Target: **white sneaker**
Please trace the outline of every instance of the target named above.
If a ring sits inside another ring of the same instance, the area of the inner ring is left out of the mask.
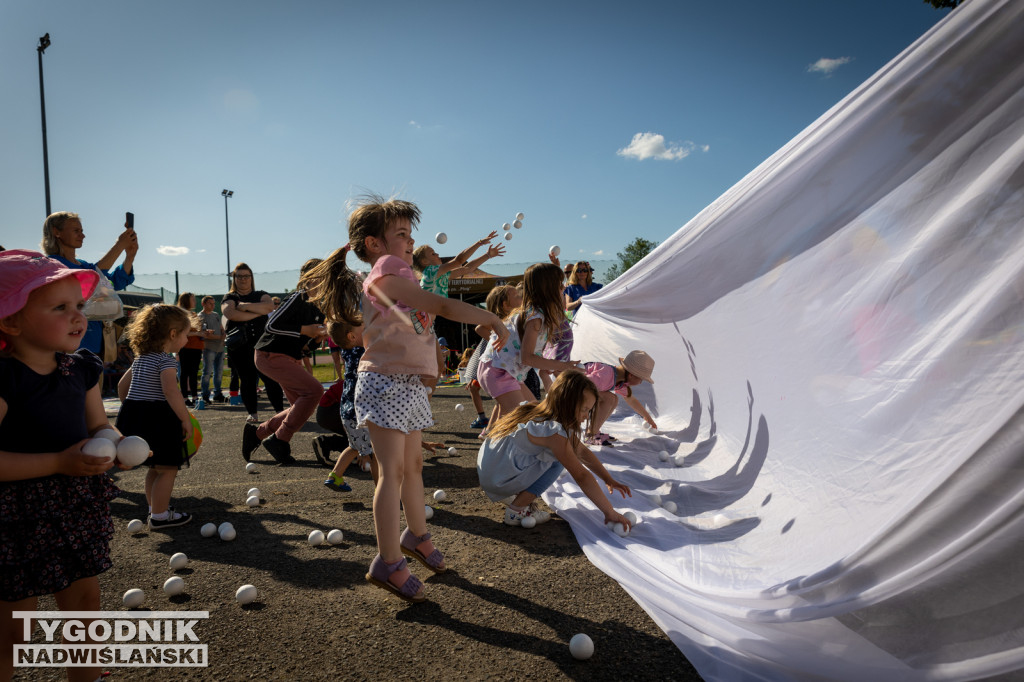
[[[549,521],[551,517],[550,513],[540,508],[538,502],[536,501],[531,502],[528,508],[531,516],[535,519],[537,524],[541,524]]]

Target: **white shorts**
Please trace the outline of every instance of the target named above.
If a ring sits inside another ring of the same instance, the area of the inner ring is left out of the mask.
[[[369,421],[380,427],[400,431],[407,434],[414,431],[426,429],[434,424],[429,402],[429,393],[422,383],[419,375],[386,375],[369,372],[358,372],[355,396],[356,422],[359,427],[365,427]]]
[[[359,454],[365,456],[372,456],[373,450],[368,430],[358,426],[355,420],[342,419],[343,426],[349,441],[350,447],[356,449]]]

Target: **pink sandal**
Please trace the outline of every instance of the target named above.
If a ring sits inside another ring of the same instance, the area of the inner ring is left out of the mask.
[[[444,564],[444,555],[434,547],[429,554],[424,554],[419,548],[424,544],[430,542],[431,535],[428,531],[422,536],[417,536],[407,527],[400,538],[402,553],[417,560],[435,573],[443,573],[448,569]],[[431,542],[429,547],[433,547]]]
[[[401,587],[396,587],[389,579],[391,575],[404,570],[408,571],[407,562],[404,557],[396,562],[389,563],[384,561],[379,553],[371,562],[369,573],[365,575],[366,580],[394,594],[405,601],[412,603],[418,603],[426,600],[423,590],[423,584],[420,580],[410,573]]]

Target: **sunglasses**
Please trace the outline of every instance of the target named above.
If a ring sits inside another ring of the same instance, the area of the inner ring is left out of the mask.
[[[593,271],[592,269],[588,268],[577,268],[577,272],[586,273],[592,273]]]

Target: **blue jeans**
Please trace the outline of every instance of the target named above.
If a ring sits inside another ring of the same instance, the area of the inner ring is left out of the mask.
[[[564,471],[564,467],[561,463],[556,461],[552,464],[550,468],[546,471],[530,486],[525,491],[538,497],[553,484],[560,474]]]
[[[205,398],[209,397],[209,389],[211,376],[214,377],[214,395],[222,395],[223,364],[225,353],[223,350],[219,351],[208,349],[203,349],[203,368],[201,382],[201,395]]]

